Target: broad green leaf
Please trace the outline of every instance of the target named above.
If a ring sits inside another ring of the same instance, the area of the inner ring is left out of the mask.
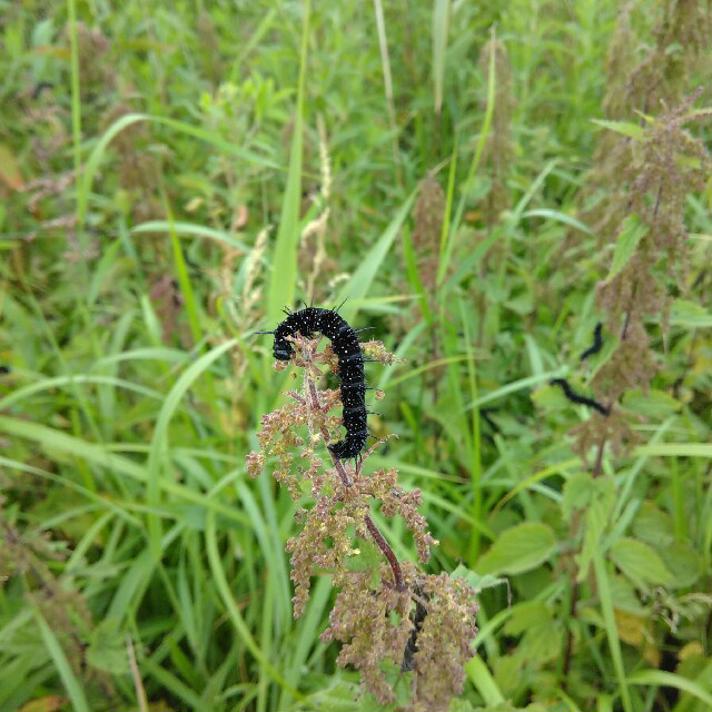
[[[670,321],[672,325],[688,328],[707,328],[712,327],[712,313],[708,312],[704,307],[697,303],[683,299],[676,299],[673,303],[671,308]]]
[[[625,612],[635,616],[644,617],[649,615],[649,611],[642,605],[638,596],[633,586],[628,579],[621,575],[613,575],[610,579],[611,594],[616,610]]]
[[[609,476],[594,478],[587,473],[578,473],[567,480],[562,501],[562,512],[565,518],[569,521],[574,510],[582,510],[586,512],[583,522],[583,540],[580,554],[576,557],[579,568],[577,580],[581,581],[586,578],[593,553],[601,547],[601,540],[609,520],[615,496],[615,484]]]
[[[620,273],[627,264],[633,255],[641,239],[646,235],[649,230],[648,226],[641,222],[637,215],[633,214],[627,217],[623,222],[620,234],[618,235],[613,258],[610,270],[606,280],[610,282],[613,279]]]
[[[601,549],[603,535],[607,528],[611,512],[611,506],[602,498],[594,498],[586,512],[585,519],[585,528],[581,552],[576,558],[579,569],[577,577],[577,582],[582,582],[587,577],[589,567],[593,559],[594,554]]]
[[[120,621],[115,618],[105,618],[91,633],[90,642],[87,652],[87,660],[92,667],[115,674],[122,674],[129,671],[128,656],[125,638],[120,629]]]
[[[549,608],[541,601],[533,600],[535,601],[526,601],[512,607],[512,613],[510,618],[506,623],[503,630],[507,635],[515,636],[520,635],[535,626],[550,623],[552,617]]]
[[[561,503],[562,513],[565,520],[569,521],[574,510],[583,509],[590,504],[591,500],[596,492],[595,481],[589,473],[580,472],[574,474],[567,479],[563,489],[563,498]]]
[[[649,389],[647,393],[637,389],[626,393],[624,400],[624,405],[627,410],[631,410],[644,416],[658,420],[662,420],[679,411],[682,406],[680,402],[667,393],[663,391],[655,389]]]
[[[550,617],[548,621],[543,621],[529,628],[525,633],[518,649],[518,654],[531,664],[538,666],[550,661],[557,659],[560,655],[562,648],[563,627],[561,621],[554,621]]]
[[[674,524],[670,515],[660,509],[651,502],[645,501],[640,507],[633,524],[633,532],[636,538],[659,549],[669,546],[674,541]]]
[[[592,119],[593,123],[603,128],[611,130],[621,135],[638,140],[642,140],[645,135],[645,128],[635,123],[620,121],[615,121],[596,119]]]
[[[556,544],[554,532],[548,525],[538,522],[526,522],[513,527],[503,532],[493,545],[479,560],[477,567],[479,574],[506,574],[515,575],[535,568],[547,560],[555,550]]]
[[[675,588],[684,588],[693,585],[699,578],[702,572],[702,563],[699,555],[692,545],[687,541],[677,541],[666,547],[660,549],[660,555],[666,566],[672,574],[673,578],[671,586]]]
[[[673,577],[656,551],[644,542],[628,537],[624,537],[617,541],[610,549],[610,557],[617,567],[636,584],[644,583],[655,585],[670,585],[673,581]]]

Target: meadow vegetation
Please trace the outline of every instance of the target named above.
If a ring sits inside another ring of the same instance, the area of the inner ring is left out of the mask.
[[[712,706],[712,8],[707,0],[580,0],[309,2],[0,0],[0,710],[287,712],[399,710],[469,712],[709,712]],[[332,461],[319,433],[340,437],[338,392],[328,376],[329,351],[276,370],[268,331],[302,303],[335,308],[355,327],[369,327],[369,424],[378,445],[362,463]],[[388,587],[395,570],[373,528],[400,563],[403,586]]]

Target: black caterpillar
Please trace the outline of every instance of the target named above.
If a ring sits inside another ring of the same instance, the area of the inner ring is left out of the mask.
[[[550,380],[550,384],[561,387],[567,399],[575,403],[587,406],[594,409],[604,416],[610,415],[610,408],[603,405],[594,399],[580,394],[574,390],[566,379],[560,378]]]
[[[415,611],[411,615],[411,619],[413,627],[405,648],[402,662],[401,663],[401,672],[406,672],[414,670],[414,656],[418,651],[417,639],[428,612],[427,608],[423,602],[423,598],[427,601],[429,597],[427,595],[417,583],[414,589],[416,605]]]
[[[599,352],[603,346],[602,331],[602,326],[601,322],[598,322],[595,327],[593,335],[593,344],[582,353],[579,358],[582,361]]]
[[[261,332],[274,334],[273,354],[275,359],[285,361],[290,359],[293,354],[293,346],[287,338],[299,334],[305,337],[310,337],[318,331],[331,340],[334,351],[337,355],[340,381],[341,398],[343,405],[343,424],[346,430],[346,436],[343,440],[327,446],[331,453],[338,459],[356,458],[364,447],[368,436],[367,421],[367,412],[365,404],[364,358],[356,332],[335,310],[312,307],[307,307],[296,312],[289,313],[286,319],[272,332]]]

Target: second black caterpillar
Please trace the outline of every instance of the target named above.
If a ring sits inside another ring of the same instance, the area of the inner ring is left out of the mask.
[[[293,353],[292,343],[286,338],[298,334],[309,338],[318,331],[331,340],[334,351],[338,359],[338,366],[341,383],[340,387],[343,406],[343,424],[346,430],[346,438],[327,447],[337,459],[355,458],[364,448],[368,436],[367,421],[367,412],[365,404],[364,358],[356,332],[336,311],[313,307],[308,307],[292,313],[275,329],[273,355],[276,360],[289,360]]]

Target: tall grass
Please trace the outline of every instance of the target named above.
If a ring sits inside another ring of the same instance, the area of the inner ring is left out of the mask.
[[[285,541],[298,529],[293,502],[267,477],[247,479],[244,458],[255,445],[259,422],[291,380],[272,370],[269,338],[251,334],[273,326],[305,295],[310,256],[301,231],[315,215],[320,176],[318,117],[325,123],[333,181],[319,293],[357,327],[367,326],[400,357],[397,365],[367,367],[368,381],[386,392],[369,421],[377,435],[396,434],[369,462],[399,469],[401,485],[423,490],[423,511],[439,544],[431,571],[465,567],[481,589],[480,634],[458,711],[537,702],[545,709],[701,712],[712,705],[710,415],[709,199],[705,192],[686,196],[685,221],[692,238],[688,270],[665,284],[673,298],[668,327],[646,321],[659,368],[648,390],[627,392],[621,405],[637,441],[621,453],[606,452],[596,479],[573,450],[570,429],[590,416],[546,383],[561,376],[584,390],[613,350],[612,336],[594,361],[578,362],[597,320],[594,285],[608,274],[616,235],[600,235],[587,219],[590,174],[606,90],[605,58],[618,13],[614,2],[406,3],[140,3],[51,5],[5,4],[2,23],[0,154],[0,445],[0,710],[171,709],[265,712],[379,709],[360,695],[357,675],[336,667],[337,648],[319,641],[333,597],[327,571],[316,579],[306,614],[294,621]],[[510,58],[513,99],[507,208],[489,224],[484,208],[492,183],[488,169],[499,83],[495,61],[477,62],[493,31]],[[443,195],[431,280],[412,235],[419,185],[430,174]],[[377,522],[400,558],[414,556],[401,521]],[[631,16],[638,55],[651,45],[651,19],[642,3]],[[156,169],[156,183],[131,182],[122,166],[144,166],[144,158]],[[232,291],[218,299],[230,249],[236,253]],[[703,79],[698,63],[684,74],[687,94]],[[241,290],[254,268],[255,307],[248,305]],[[254,255],[258,233],[274,225],[264,253]],[[711,97],[703,93],[694,110],[702,117]],[[709,128],[690,128],[709,147]]]

